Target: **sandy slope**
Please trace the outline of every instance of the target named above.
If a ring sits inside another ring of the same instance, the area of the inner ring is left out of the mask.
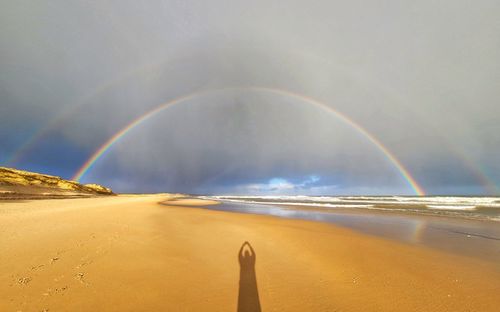
[[[97,184],[81,184],[75,181],[71,181],[63,179],[61,177],[27,171],[4,167],[0,167],[0,200],[36,199],[63,198],[87,197],[101,195],[114,195],[111,189],[105,187]]]
[[[99,197],[98,198],[32,201],[0,204],[0,311],[255,311],[259,303],[263,311],[497,311],[500,301],[500,270],[491,264],[363,235],[327,224],[223,212],[177,206],[157,205],[166,195]],[[249,253],[237,258],[243,241],[249,241],[255,252],[255,268]],[[202,202],[174,201],[175,205],[198,204]]]

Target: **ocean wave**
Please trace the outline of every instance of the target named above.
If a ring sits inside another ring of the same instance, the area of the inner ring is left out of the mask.
[[[448,210],[468,210],[466,211],[476,210],[477,207],[475,206],[463,206],[445,205],[427,205],[427,207],[431,209]]]
[[[225,202],[244,203],[261,205],[300,206],[316,207],[324,209],[362,209],[422,214],[434,214],[442,216],[454,216],[478,219],[485,219],[495,221],[500,221],[500,197],[489,197],[431,196],[424,197],[404,196],[307,196],[303,195],[295,196],[286,195],[282,196],[252,196],[221,195],[217,196],[205,196],[202,198],[217,200]]]

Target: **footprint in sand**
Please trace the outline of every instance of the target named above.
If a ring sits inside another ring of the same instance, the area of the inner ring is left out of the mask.
[[[46,265],[42,264],[37,266],[33,266],[32,265],[31,270],[37,270],[45,266]]]
[[[81,272],[80,272],[75,275],[75,279],[76,279],[82,283],[82,284],[89,285],[89,283],[84,279],[85,275],[85,273]]]
[[[41,294],[44,296],[52,296],[54,294],[64,294],[65,291],[68,290],[69,287],[67,286],[62,286],[64,287],[57,288],[51,289],[53,288],[48,288],[45,293]]]
[[[19,278],[18,281],[19,284],[24,285],[28,284],[32,279],[29,277],[21,277],[23,278]]]
[[[83,268],[82,267],[93,263],[93,260],[86,260],[84,261],[75,267],[77,269]]]

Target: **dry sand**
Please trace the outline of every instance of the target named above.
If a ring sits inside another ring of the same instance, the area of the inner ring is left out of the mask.
[[[222,212],[183,206],[205,204],[201,201],[175,200],[172,206],[158,205],[167,195],[146,195],[80,199],[47,200],[0,203],[0,311],[256,311],[260,305],[263,311],[497,311],[500,304],[500,269],[494,264],[364,235],[328,224],[253,215]],[[250,242],[256,257],[244,253],[238,260],[238,253],[244,241]]]

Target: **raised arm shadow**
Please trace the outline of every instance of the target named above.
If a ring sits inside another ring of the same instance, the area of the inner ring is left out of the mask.
[[[238,307],[237,312],[260,312],[261,310],[256,278],[255,266],[256,258],[256,254],[249,242],[245,241],[242,245],[238,253],[238,258],[240,266],[239,295],[238,293]]]

